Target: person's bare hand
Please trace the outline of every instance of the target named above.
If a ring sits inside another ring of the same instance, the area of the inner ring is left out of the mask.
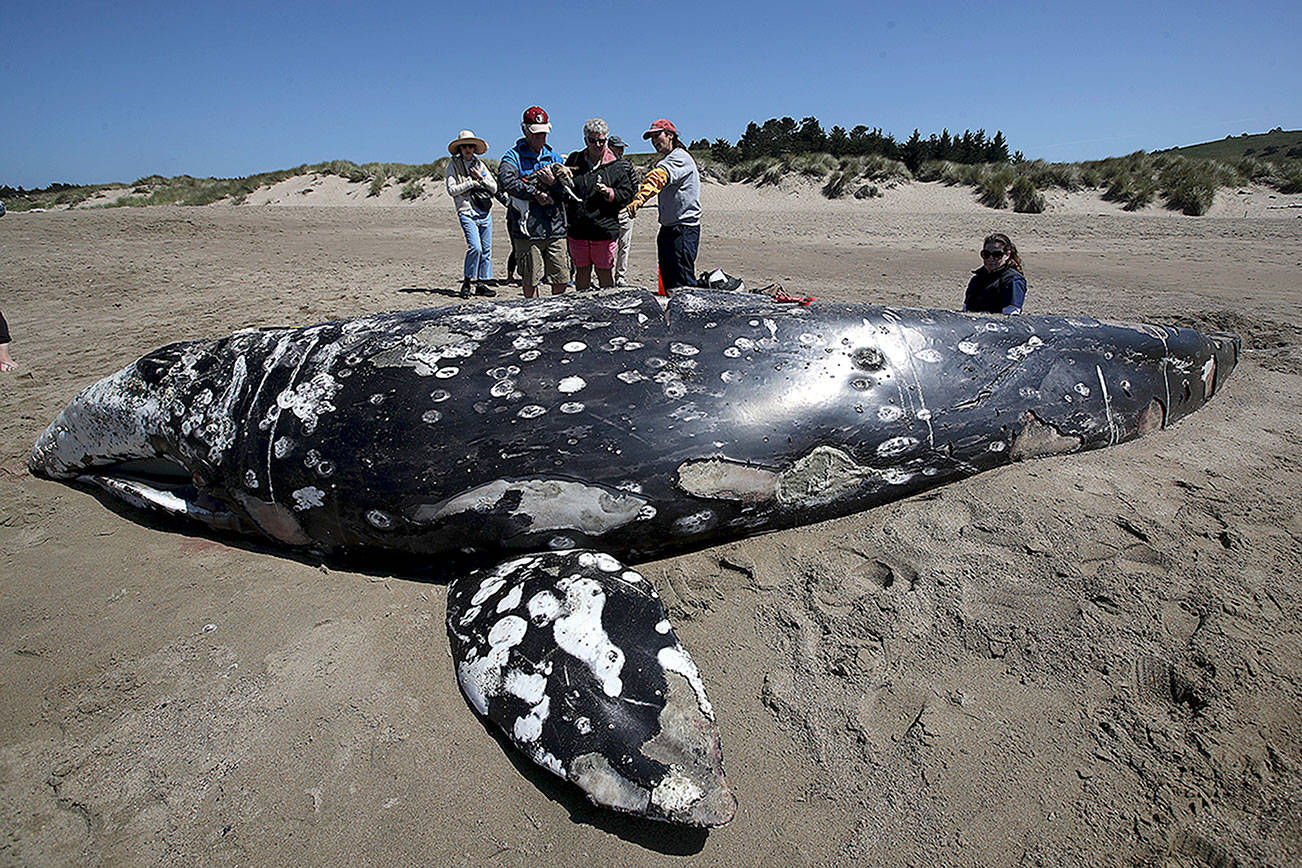
[[[535,178],[543,184],[548,186],[555,182],[555,178],[550,167],[544,167],[536,173]]]

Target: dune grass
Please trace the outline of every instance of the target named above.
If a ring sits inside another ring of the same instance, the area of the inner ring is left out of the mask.
[[[991,208],[1038,214],[1047,207],[1046,190],[1097,190],[1105,200],[1117,202],[1130,212],[1157,205],[1193,216],[1207,214],[1219,189],[1249,184],[1261,184],[1287,194],[1302,193],[1302,156],[1274,155],[1270,158],[1241,154],[1226,160],[1192,156],[1181,151],[1145,152],[1081,163],[1050,163],[1042,160],[969,164],[940,159],[921,163],[913,172],[902,162],[878,155],[836,157],[822,152],[759,157],[732,165],[714,158],[707,149],[693,152],[703,177],[722,183],[749,183],[767,187],[793,176],[820,182],[821,193],[829,199],[878,197],[897,184],[916,179],[972,188],[979,201]],[[238,205],[254,192],[301,174],[335,175],[355,184],[367,184],[367,196],[377,196],[390,184],[400,185],[400,201],[414,201],[424,196],[425,181],[442,182],[448,157],[424,165],[336,160],[232,179],[150,176],[136,180],[129,195],[99,207],[142,207],[152,205],[203,205],[225,200]],[[55,184],[40,190],[0,188],[0,194],[11,211],[79,205],[105,189],[127,186],[123,184],[77,185]],[[645,169],[659,160],[656,154],[629,155],[635,165]]]

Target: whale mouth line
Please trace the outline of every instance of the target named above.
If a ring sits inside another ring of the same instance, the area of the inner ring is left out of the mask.
[[[74,477],[82,483],[95,486],[138,509],[193,520],[214,528],[224,530],[238,530],[242,528],[242,520],[225,502],[201,489],[197,484],[193,474],[176,461],[163,456],[131,459],[96,467]]]

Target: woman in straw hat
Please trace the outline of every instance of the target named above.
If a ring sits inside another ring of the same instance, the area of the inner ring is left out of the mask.
[[[474,282],[476,295],[495,296],[497,292],[487,287],[485,281],[492,279],[492,220],[490,210],[497,185],[494,175],[479,157],[487,151],[487,143],[469,130],[462,130],[457,138],[448,144],[448,149],[452,157],[446,169],[446,184],[448,193],[452,196],[468,247],[463,270],[464,278],[460,288],[461,298],[468,298]]]

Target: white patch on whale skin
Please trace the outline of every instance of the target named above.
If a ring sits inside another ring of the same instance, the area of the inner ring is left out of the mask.
[[[413,513],[413,520],[422,523],[436,522],[454,515],[491,512],[505,497],[518,495],[518,502],[512,509],[512,515],[530,519],[521,533],[573,530],[590,535],[600,535],[636,520],[647,500],[629,493],[615,493],[603,488],[564,480],[527,480],[515,481],[497,480],[461,493],[437,504],[419,506]]]
[[[238,429],[234,418],[235,406],[247,383],[247,364],[245,356],[241,355],[236,358],[232,368],[231,379],[223,393],[208,410],[203,432],[209,446],[208,460],[214,463],[220,463],[226,451],[234,442]]]
[[[674,672],[686,678],[695,693],[699,708],[707,719],[714,721],[713,708],[706,695],[704,684],[695,663],[686,650],[679,645],[661,648],[657,655],[658,662],[665,671]]]
[[[1213,393],[1215,374],[1216,359],[1213,355],[1203,365],[1201,371],[1201,378],[1204,386],[1203,395],[1204,399],[1211,397]]]
[[[621,674],[625,658],[623,650],[613,643],[602,626],[602,614],[606,598],[600,584],[594,579],[583,577],[571,577],[560,581],[556,587],[565,595],[566,613],[555,621],[554,636],[558,646],[576,659],[586,664],[609,698],[622,695],[623,685]]]
[[[561,612],[561,602],[555,595],[548,591],[540,591],[532,596],[527,604],[527,611],[531,622],[536,626],[542,626],[554,622]]]
[[[543,675],[535,672],[526,672],[513,668],[506,673],[503,685],[505,691],[521,699],[531,706],[536,706],[545,699],[546,679]]]
[[[877,414],[879,420],[883,422],[892,422],[900,419],[905,415],[902,409],[893,405],[883,405],[878,407]]]
[[[506,594],[496,607],[496,611],[501,614],[514,609],[519,606],[522,596],[523,586],[517,584]]]
[[[604,572],[611,573],[620,571],[624,569],[623,565],[615,558],[605,552],[582,552],[578,559],[580,566],[589,568],[594,566]]]
[[[505,583],[507,575],[506,571],[494,571],[483,580],[470,602],[471,606],[480,606],[498,592]]]
[[[292,492],[292,496],[294,500],[294,509],[297,511],[303,511],[313,507],[319,507],[323,505],[324,491],[314,486],[309,486]]]
[[[957,346],[959,351],[967,355],[978,355],[980,352],[980,348],[979,344],[973,341],[960,341]]]
[[[531,419],[543,415],[547,412],[546,408],[538,405],[526,405],[516,412],[517,417],[524,419]]]
[[[482,716],[488,713],[488,698],[499,694],[501,690],[503,669],[509,657],[511,649],[521,642],[529,627],[525,620],[515,615],[508,615],[495,623],[488,633],[487,641],[490,646],[485,656],[459,663],[457,669],[458,679],[467,697]]]
[[[299,384],[292,390],[284,390],[276,397],[276,404],[279,408],[290,410],[300,421],[305,432],[310,433],[315,430],[320,416],[338,409],[330,402],[340,389],[338,382],[327,372],[317,373],[311,380]]]
[[[943,361],[944,357],[940,352],[933,348],[925,348],[914,353],[914,358],[921,361],[931,363],[938,363]]]
[[[513,735],[518,742],[524,744],[535,742],[540,738],[543,724],[549,715],[550,697],[543,696],[540,702],[532,708],[528,714],[517,718],[513,726]]]
[[[670,815],[687,810],[696,804],[705,792],[677,767],[672,766],[651,793],[650,801],[664,813]]]
[[[571,341],[563,345],[562,349],[566,352],[573,353],[577,353],[585,351],[587,348],[587,344],[581,341]]]
[[[558,384],[558,391],[564,394],[572,394],[585,388],[587,384],[583,378],[578,376],[571,376],[562,379]]]
[[[879,444],[876,451],[879,456],[884,457],[895,457],[911,450],[917,446],[920,441],[912,437],[903,436],[889,439]]]
[[[392,517],[377,509],[372,509],[366,513],[365,518],[372,526],[380,530],[388,530],[392,528],[394,523]]]
[[[685,536],[702,533],[714,527],[717,522],[717,517],[713,510],[705,509],[689,515],[680,517],[673,522],[672,530],[675,534]]]
[[[1043,346],[1044,346],[1044,341],[1036,335],[1031,335],[1026,342],[1008,350],[1006,356],[1011,361],[1021,361]]]
[[[291,453],[295,446],[295,440],[286,436],[282,436],[273,442],[273,455],[278,459],[283,459]]]

